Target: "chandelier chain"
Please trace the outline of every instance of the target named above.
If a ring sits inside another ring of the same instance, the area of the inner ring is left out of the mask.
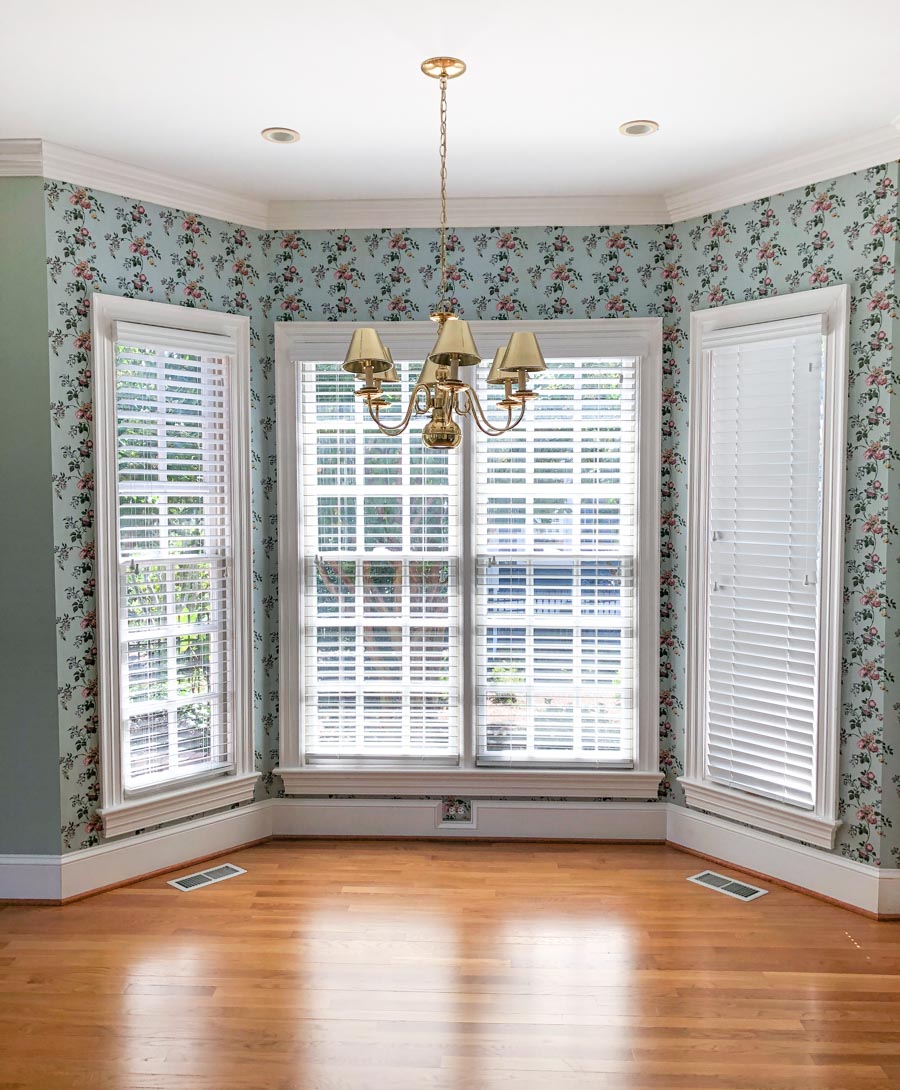
[[[447,310],[446,296],[447,292],[446,254],[447,205],[446,194],[447,172],[446,164],[447,154],[447,75],[442,73],[440,80],[440,158],[441,162],[440,177],[441,218],[440,239],[440,264],[441,268],[440,305],[441,310]]]

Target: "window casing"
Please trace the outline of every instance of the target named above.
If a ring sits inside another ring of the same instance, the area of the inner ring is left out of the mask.
[[[687,804],[829,848],[837,831],[837,775],[842,583],[843,461],[846,400],[848,289],[838,287],[696,313],[692,317],[690,542],[689,547],[687,746],[684,784]]]
[[[248,344],[246,320],[165,305],[97,296],[94,302],[96,452],[102,817],[108,835],[247,799],[253,792],[249,652],[249,569]]]
[[[340,368],[346,329],[331,323],[277,326],[281,643],[281,768],[288,794],[383,789],[402,794],[499,782],[508,788],[565,785],[595,796],[608,787],[621,797],[655,797],[658,780],[658,473],[660,322],[630,321],[513,324],[538,332],[549,365],[538,400],[517,430],[498,440],[467,435],[456,452],[428,452],[415,425],[399,440],[387,441],[363,416],[350,379]],[[435,337],[430,323],[389,323],[381,331],[403,364],[404,399]],[[484,321],[472,325],[484,353],[509,330]],[[603,682],[614,673],[624,697]]]

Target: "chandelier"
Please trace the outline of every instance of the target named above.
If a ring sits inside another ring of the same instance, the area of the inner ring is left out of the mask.
[[[448,293],[446,258],[447,206],[446,202],[447,108],[447,82],[465,73],[466,65],[460,59],[436,56],[421,63],[423,74],[440,81],[440,297],[431,318],[439,327],[435,346],[425,361],[402,418],[393,426],[381,419],[381,410],[390,403],[385,396],[385,385],[400,382],[390,351],[374,328],[356,328],[342,368],[363,381],[354,393],[365,400],[371,419],[385,435],[398,436],[408,428],[413,416],[430,416],[421,433],[424,444],[430,448],[456,448],[463,435],[455,417],[472,419],[481,432],[496,437],[516,427],[523,419],[528,401],[539,395],[528,387],[528,375],[547,369],[534,333],[514,332],[506,345],[497,350],[486,380],[489,385],[503,386],[503,396],[497,406],[506,412],[506,421],[495,425],[489,421],[472,385],[460,378],[460,370],[482,363],[468,323],[453,312]]]

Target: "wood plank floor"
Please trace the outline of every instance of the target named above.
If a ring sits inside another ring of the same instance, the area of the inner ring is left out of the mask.
[[[249,873],[190,894],[174,891],[162,876],[61,908],[0,908],[0,1089],[5,1090],[490,1090],[863,1090],[900,1087],[900,925],[873,921],[773,885],[770,895],[745,904],[684,881],[703,861],[663,846],[281,841],[225,855]]]

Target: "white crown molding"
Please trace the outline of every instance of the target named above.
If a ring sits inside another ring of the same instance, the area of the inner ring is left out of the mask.
[[[663,194],[642,196],[561,196],[449,199],[449,220],[455,227],[660,225],[679,222],[900,158],[900,116],[891,123],[823,150],[770,163],[716,182]],[[439,203],[436,199],[267,201],[236,194],[38,139],[0,139],[0,176],[49,178],[262,229],[357,229],[435,227],[439,222]]]
[[[900,116],[890,124],[822,150],[767,164],[751,171],[735,175],[720,182],[689,188],[665,195],[669,217],[672,222],[679,222],[709,213],[723,210],[810,184],[838,177],[900,158]]]
[[[245,197],[169,175],[38,139],[16,140],[0,140],[0,176],[37,176],[82,186],[107,193],[196,213],[245,226],[268,228],[268,202]]]
[[[516,226],[520,227],[556,225],[564,226],[654,225],[668,221],[668,210],[661,196],[544,196],[540,197],[477,198],[449,198],[448,203],[448,222],[454,227]],[[434,228],[440,225],[440,200],[427,199],[292,201],[271,202],[269,206],[269,226],[274,229],[283,228],[308,229]]]

